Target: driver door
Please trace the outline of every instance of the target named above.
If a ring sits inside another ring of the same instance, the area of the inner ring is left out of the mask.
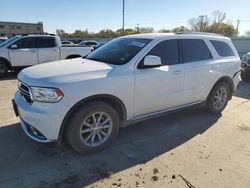
[[[36,47],[35,38],[33,37],[24,37],[26,38],[22,38],[13,43],[9,46],[9,54],[11,62],[13,67],[17,67],[34,65],[38,64],[38,52]]]
[[[184,74],[183,65],[179,61],[179,40],[167,40],[157,44],[153,49],[151,49],[147,55],[152,55],[157,56],[161,58],[162,66],[153,68],[140,68],[135,70],[135,117],[155,112],[169,109],[174,107],[179,106],[185,103],[183,94],[184,82]],[[144,57],[138,66],[141,67],[140,64],[143,64]]]

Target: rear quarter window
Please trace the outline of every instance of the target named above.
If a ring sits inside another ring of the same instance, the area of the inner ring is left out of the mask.
[[[234,52],[233,51],[229,45],[225,42],[213,40],[210,40],[211,43],[217,52],[221,57],[224,57],[235,56]]]

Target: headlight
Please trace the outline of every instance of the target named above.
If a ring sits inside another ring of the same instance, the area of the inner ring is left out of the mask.
[[[31,87],[32,96],[34,101],[45,102],[50,103],[54,103],[59,101],[63,98],[64,94],[63,93],[60,89],[54,88],[47,88],[35,87]]]

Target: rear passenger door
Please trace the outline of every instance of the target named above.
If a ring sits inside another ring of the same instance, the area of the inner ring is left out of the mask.
[[[135,71],[135,116],[138,116],[167,109],[181,105],[184,103],[183,86],[184,78],[183,65],[179,63],[179,40],[166,40],[159,43],[149,51],[146,55],[153,55],[157,56],[161,58],[162,66],[153,68],[139,69],[140,65],[144,61],[144,57]]]
[[[207,95],[207,88],[211,79],[213,75],[210,71],[210,64],[212,61],[212,56],[210,51],[205,41],[201,39],[183,39],[181,40],[182,52],[182,62],[184,63],[185,77],[184,83],[185,101],[188,103],[198,102],[204,100],[206,100],[205,99]]]
[[[60,51],[58,45],[56,43],[55,37],[48,36],[46,37],[37,37],[36,40],[36,44],[38,51],[38,63],[42,63],[49,62],[57,60],[61,59],[60,58]]]

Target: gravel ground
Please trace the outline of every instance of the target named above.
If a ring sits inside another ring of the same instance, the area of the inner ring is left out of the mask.
[[[26,137],[20,127],[19,120],[12,111],[11,100],[16,90],[17,81],[15,75],[11,75],[0,81],[0,181],[0,187],[40,187],[155,187],[172,187],[176,188],[183,187],[193,188],[208,187],[247,188],[250,184],[250,116],[250,83],[241,82],[234,96],[222,114],[217,116],[208,114],[201,109],[188,110],[138,123],[121,130],[115,142],[106,150],[97,154],[84,156],[70,151],[65,151],[59,148],[54,144],[39,144]]]

